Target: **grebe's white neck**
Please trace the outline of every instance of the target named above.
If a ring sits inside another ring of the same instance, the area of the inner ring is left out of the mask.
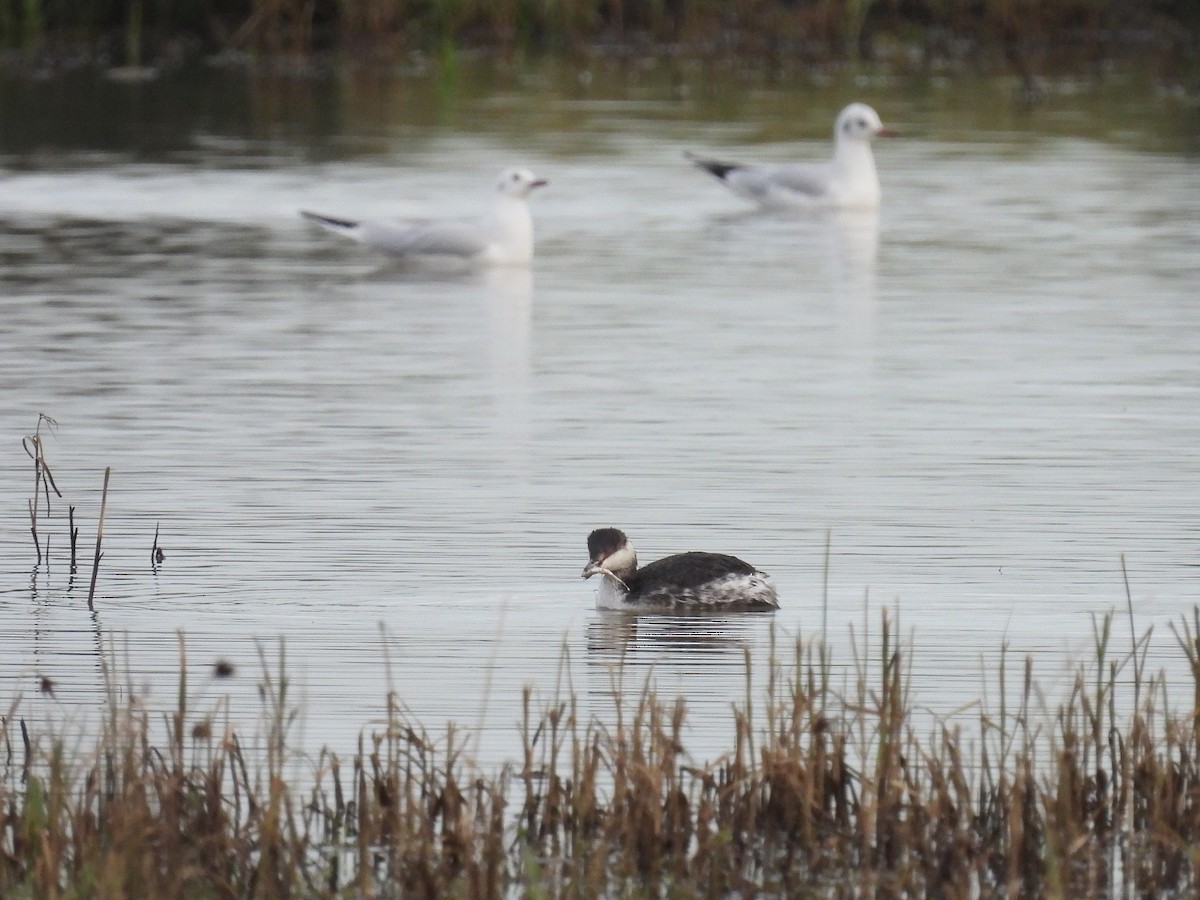
[[[602,575],[602,577],[595,594],[597,609],[623,609],[628,608],[627,599],[628,591],[624,582],[609,574]]]

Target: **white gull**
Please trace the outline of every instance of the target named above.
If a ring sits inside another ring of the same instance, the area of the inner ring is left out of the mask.
[[[686,154],[693,163],[718,179],[737,195],[768,208],[822,207],[871,209],[880,206],[880,187],[871,145],[873,138],[895,135],[893,131],[884,127],[876,111],[866,104],[854,103],[842,109],[835,123],[835,143],[833,157],[826,162],[773,165],[747,165],[723,162]]]
[[[425,221],[403,220],[378,220],[358,221],[331,217],[301,210],[301,215],[329,230],[346,236],[370,248],[403,260],[442,260],[471,265],[524,265],[531,261],[533,254],[533,224],[527,201],[530,192],[548,183],[525,168],[509,168],[500,174],[491,206],[483,216],[473,221],[443,220]]]

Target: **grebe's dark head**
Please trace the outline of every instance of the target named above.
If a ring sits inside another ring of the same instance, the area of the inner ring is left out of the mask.
[[[637,559],[635,550],[621,530],[614,528],[601,528],[593,531],[588,538],[589,561],[583,570],[582,577],[586,579],[596,574],[609,574],[623,581],[631,577],[637,570]]]

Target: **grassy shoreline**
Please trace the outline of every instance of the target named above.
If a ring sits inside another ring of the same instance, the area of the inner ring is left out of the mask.
[[[849,59],[924,66],[947,60],[1002,67],[1021,72],[1036,66],[1086,63],[1128,57],[1158,60],[1167,69],[1195,64],[1200,12],[1184,0],[1146,0],[1133,4],[1110,0],[988,0],[984,3],[862,0],[798,3],[781,0],[681,0],[661,3],[595,0],[221,0],[185,4],[170,0],[106,0],[77,4],[32,0],[0,0],[0,44],[11,64],[87,58],[115,65],[160,65],[178,58],[231,51],[265,57],[308,57],[331,53],[358,59],[394,60],[414,51],[441,54],[477,49],[501,53],[649,52],[656,55],[786,57],[815,63]]]
[[[452,728],[435,737],[406,713],[400,694],[388,692],[384,720],[362,728],[354,754],[299,757],[290,742],[296,716],[282,646],[277,661],[261,652],[262,734],[242,734],[229,724],[228,698],[190,706],[187,650],[180,638],[179,687],[174,709],[149,710],[109,657],[103,667],[107,699],[98,736],[75,750],[61,725],[32,729],[14,700],[3,719],[0,765],[0,894],[6,897],[201,897],[804,896],[1087,897],[1191,895],[1200,876],[1200,608],[1174,632],[1193,674],[1184,713],[1171,713],[1165,677],[1143,671],[1146,634],[1118,652],[1112,614],[1095,622],[1095,657],[1079,665],[1068,696],[1046,709],[1026,659],[1020,696],[1000,696],[998,709],[979,707],[978,730],[944,722],[924,733],[912,706],[911,655],[886,611],[873,659],[854,658],[852,683],[841,693],[830,684],[831,659],[819,644],[801,644],[772,658],[762,694],[752,693],[748,661],[746,700],[732,711],[728,751],[713,760],[692,760],[685,746],[686,701],[643,691],[615,699],[606,721],[584,714],[576,697],[522,698],[521,755],[496,772],[482,771],[469,759],[470,733]],[[238,677],[227,664],[208,677]]]
[[[836,660],[817,639],[772,647],[764,672],[755,673],[746,650],[743,699],[732,706],[727,743],[715,758],[695,758],[688,752],[687,699],[621,688],[624,672],[614,668],[610,709],[592,713],[569,685],[544,698],[525,687],[516,724],[520,750],[496,770],[485,770],[470,757],[476,735],[452,725],[437,735],[410,714],[390,675],[379,718],[344,739],[355,750],[304,752],[283,639],[276,654],[260,644],[258,675],[241,675],[223,659],[198,672],[181,635],[173,706],[154,706],[96,623],[96,657],[102,696],[93,726],[66,716],[25,715],[19,694],[0,714],[0,897],[57,898],[665,897],[762,896],[1008,898],[1191,897],[1200,885],[1200,605],[1170,625],[1189,677],[1174,685],[1146,667],[1151,630],[1138,635],[1127,578],[1125,615],[1094,617],[1090,656],[1076,663],[1064,697],[1049,698],[1034,679],[1032,656],[1023,660],[1019,679],[1010,678],[1006,645],[986,680],[998,686],[996,706],[986,696],[944,719],[916,706],[915,655],[887,608],[870,640],[852,633],[848,660]],[[55,421],[42,415],[23,445],[35,468],[29,521],[40,567],[50,561],[50,533],[69,528],[71,579],[76,578],[79,543],[73,512],[51,515],[51,497],[62,499],[41,444]],[[232,696],[212,689],[235,678],[253,678],[260,704],[257,727],[239,729]],[[92,585],[101,560],[102,511],[91,565]],[[41,677],[39,692],[54,699],[54,681]]]

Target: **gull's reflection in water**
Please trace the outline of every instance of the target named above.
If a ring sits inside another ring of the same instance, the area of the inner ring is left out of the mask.
[[[529,294],[532,288],[532,272],[528,266],[483,266],[465,265],[460,262],[432,260],[394,260],[386,259],[361,276],[362,281],[379,283],[471,286],[507,293]]]
[[[481,357],[489,361],[489,374],[497,388],[498,401],[508,394],[528,394],[530,334],[534,276],[528,266],[466,267],[435,262],[419,264],[390,262],[363,276],[365,282],[380,284],[438,286],[455,289],[458,294],[483,308],[466,320],[453,323],[460,330],[477,331],[479,322],[486,323],[486,332],[479,336],[487,343],[488,352]]]
[[[713,225],[730,233],[730,241],[752,242],[741,250],[743,255],[763,256],[797,266],[796,280],[806,293],[826,295],[853,357],[869,360],[873,353],[876,307],[876,278],[880,236],[880,214],[878,209],[814,210],[756,210],[712,217]]]
[[[528,266],[467,267],[442,264],[389,263],[375,270],[364,280],[395,285],[453,290],[456,302],[446,314],[443,327],[457,331],[471,342],[471,373],[480,383],[480,395],[488,397],[493,444],[501,465],[522,468],[528,461],[530,426],[530,357],[533,297],[533,274]]]
[[[527,401],[530,366],[530,335],[532,311],[533,279],[531,271],[526,267],[493,267],[479,273],[479,284],[483,291],[487,309],[489,356],[492,377],[500,400],[505,395]]]
[[[880,226],[880,216],[878,209],[832,211],[826,215],[827,224],[826,238],[829,248],[831,291],[842,312],[841,319],[849,344],[860,357],[871,358],[874,344],[876,305],[876,276]]]
[[[529,461],[531,435],[530,364],[533,291],[532,273],[527,266],[492,267],[481,273],[482,300],[486,305],[489,380],[493,405],[492,428],[497,448],[506,469],[523,469]]]

